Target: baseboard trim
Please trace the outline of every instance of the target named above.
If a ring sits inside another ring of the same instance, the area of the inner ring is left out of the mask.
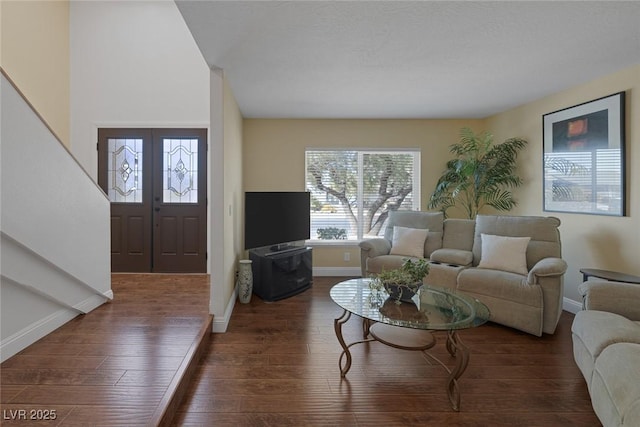
[[[73,307],[85,313],[88,313],[103,304],[112,301],[114,296],[113,292],[111,289],[108,291],[103,293],[102,296],[98,295],[93,295]]]
[[[80,310],[86,313],[113,299],[113,292],[110,290],[104,293],[104,297],[99,295],[93,295],[71,308],[62,308],[35,322],[1,341],[0,344],[0,364],[11,357],[47,335],[51,333],[79,315],[81,315],[75,310]]]
[[[35,322],[3,340],[0,344],[0,363],[5,361],[11,357],[29,346],[62,326],[69,321],[79,315],[79,313],[69,308],[64,308],[53,313]]]
[[[227,304],[224,315],[222,317],[218,316],[215,316],[213,321],[212,328],[212,333],[222,333],[226,332],[237,298],[238,292],[238,286],[236,285],[230,299]]]
[[[563,310],[567,311],[571,313],[575,314],[582,310],[582,303],[580,302],[575,301],[568,298],[564,297],[563,302]]]
[[[323,276],[328,277],[361,277],[361,267],[314,267],[312,272],[313,276],[317,276],[319,277]]]

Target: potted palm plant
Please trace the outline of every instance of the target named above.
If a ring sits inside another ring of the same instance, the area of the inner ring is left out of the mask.
[[[449,149],[456,157],[447,162],[445,170],[439,179],[435,189],[431,195],[428,205],[429,209],[439,209],[446,215],[446,210],[459,203],[470,219],[474,219],[480,210],[486,205],[490,206],[500,211],[508,211],[518,204],[509,188],[518,187],[523,183],[522,179],[515,174],[517,153],[526,146],[527,141],[520,138],[511,138],[499,144],[494,144],[493,137],[490,133],[484,132],[476,135],[470,128],[462,128],[459,143],[453,144]]]
[[[402,301],[409,301],[423,284],[423,280],[429,271],[429,265],[426,259],[422,259],[413,260],[407,257],[399,269],[385,270],[374,276],[370,284],[371,289],[379,290],[384,289],[389,295],[393,299],[398,303]]]

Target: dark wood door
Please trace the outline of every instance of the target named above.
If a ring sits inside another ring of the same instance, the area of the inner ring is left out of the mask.
[[[153,238],[153,263],[154,271],[171,272],[206,272],[206,129],[153,129],[154,147],[154,163],[162,173],[154,173],[153,218],[154,225]]]
[[[111,200],[111,236],[112,272],[206,272],[206,129],[98,129],[98,181]]]
[[[111,202],[111,267],[113,272],[152,272],[152,208],[151,199],[152,173],[152,156],[148,155],[152,149],[152,135],[150,129],[98,129],[98,182],[108,196]]]

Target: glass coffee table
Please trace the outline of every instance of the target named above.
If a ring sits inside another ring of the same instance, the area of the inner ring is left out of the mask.
[[[357,278],[341,282],[333,286],[330,291],[331,299],[345,311],[334,322],[336,336],[343,350],[338,361],[342,377],[346,376],[352,364],[350,349],[353,345],[374,341],[399,349],[422,352],[430,359],[442,366],[449,374],[447,385],[448,396],[454,410],[459,411],[460,405],[460,392],[458,386],[458,380],[466,370],[469,360],[469,351],[457,334],[458,330],[476,327],[488,321],[490,313],[486,305],[476,299],[453,290],[423,285],[410,302],[397,302],[389,297],[385,290],[371,290],[369,284],[371,279]],[[363,340],[347,344],[342,333],[342,327],[350,318],[352,313],[363,319]],[[435,331],[446,331],[446,350],[455,359],[452,368],[427,351],[436,345]]]

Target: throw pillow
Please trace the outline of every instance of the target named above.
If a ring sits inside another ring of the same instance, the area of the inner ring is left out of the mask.
[[[401,255],[422,258],[424,257],[424,246],[428,233],[428,229],[419,229],[396,226],[393,229],[392,246],[390,252],[393,255]]]
[[[526,250],[531,237],[509,237],[481,233],[481,259],[477,268],[493,269],[516,273],[524,275],[528,274],[526,259]]]

